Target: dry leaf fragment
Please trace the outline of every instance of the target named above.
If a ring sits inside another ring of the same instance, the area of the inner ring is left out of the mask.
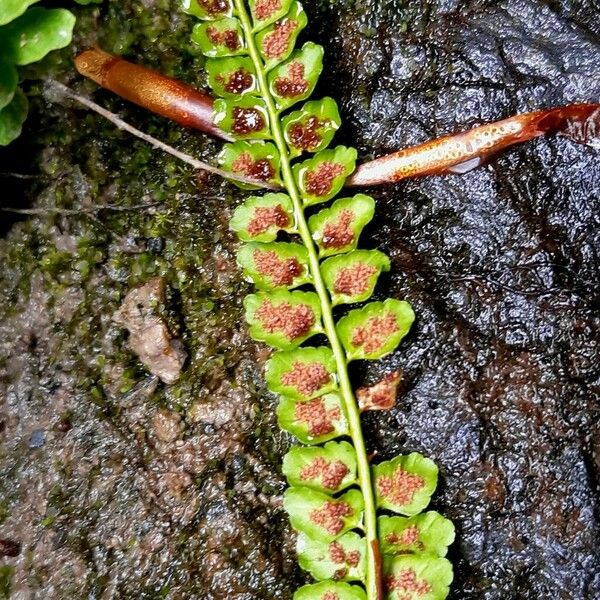
[[[373,385],[360,388],[356,390],[356,394],[361,411],[374,410],[390,410],[394,406],[398,387],[402,377],[400,371],[396,371],[387,375],[380,381]]]

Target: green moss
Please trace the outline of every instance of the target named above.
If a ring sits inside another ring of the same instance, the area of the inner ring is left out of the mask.
[[[0,501],[0,524],[1,524],[7,519],[9,515],[9,511],[8,508],[4,502]]]
[[[4,565],[0,567],[0,600],[8,600],[11,594],[12,580],[14,569],[12,566]]]

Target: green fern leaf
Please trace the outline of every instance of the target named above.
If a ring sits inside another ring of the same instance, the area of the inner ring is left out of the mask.
[[[330,442],[321,447],[314,447],[308,448],[294,447],[285,455],[282,470],[291,486],[302,486],[326,493],[331,494],[339,492],[356,483],[356,454],[352,445],[347,442]]]

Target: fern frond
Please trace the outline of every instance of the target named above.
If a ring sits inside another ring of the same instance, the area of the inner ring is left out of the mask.
[[[222,98],[215,102],[216,123],[237,141],[224,147],[219,161],[224,168],[256,179],[281,183],[286,193],[250,197],[236,210],[230,226],[246,244],[239,249],[238,262],[246,275],[261,290],[245,299],[246,316],[252,337],[277,349],[266,367],[268,388],[281,396],[278,412],[279,425],[310,447],[293,447],[284,459],[283,471],[290,485],[283,504],[298,534],[298,562],[321,583],[300,588],[295,600],[383,600],[385,580],[388,599],[445,599],[453,570],[443,554],[452,537],[451,524],[436,513],[419,514],[426,507],[437,483],[437,466],[430,460],[414,452],[371,467],[362,433],[359,408],[349,380],[348,365],[354,359],[376,359],[394,350],[409,330],[416,315],[408,303],[393,298],[354,309],[336,323],[331,309],[338,304],[362,302],[370,297],[381,273],[390,269],[390,259],[380,251],[356,250],[360,233],[373,216],[375,200],[365,195],[342,199],[308,218],[309,207],[333,200],[355,168],[356,150],[342,146],[329,148],[341,121],[334,99],[309,100],[322,69],[323,47],[310,42],[294,50],[296,38],[307,22],[300,2],[287,0],[217,0],[186,0],[187,11],[205,20],[194,28],[193,38],[207,57],[207,68],[213,92]],[[316,334],[325,334],[329,345],[317,347],[303,345]],[[414,520],[378,516],[378,509],[395,512]],[[280,230],[296,238],[292,243],[276,241]],[[311,291],[289,291],[298,287],[308,287]],[[384,574],[380,554],[386,552]],[[398,555],[403,547],[411,556]]]

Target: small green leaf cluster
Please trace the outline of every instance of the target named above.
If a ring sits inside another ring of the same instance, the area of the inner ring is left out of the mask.
[[[64,9],[47,9],[39,7],[28,8],[39,0],[1,0],[0,5],[0,146],[7,145],[20,135],[28,110],[28,101],[23,91],[18,87],[19,79],[17,67],[39,61],[50,51],[64,47],[70,43],[75,20],[74,14]]]
[[[267,387],[279,396],[278,424],[305,445],[293,447],[285,457],[282,470],[290,485],[283,504],[298,535],[297,549],[300,565],[319,582],[299,589],[294,600],[375,600],[379,584],[372,581],[379,569],[373,543],[385,554],[383,582],[390,600],[439,600],[447,596],[453,568],[444,557],[454,535],[452,523],[435,512],[423,513],[437,485],[438,468],[431,460],[413,452],[370,467],[358,423],[358,408],[348,381],[347,366],[352,360],[377,359],[391,353],[408,333],[416,315],[408,302],[390,298],[382,302],[368,302],[382,273],[390,270],[390,259],[380,250],[358,250],[360,234],[374,216],[375,200],[363,194],[337,200],[321,210],[311,208],[334,199],[355,167],[356,150],[342,146],[329,148],[341,120],[334,99],[308,100],[322,70],[323,48],[310,42],[295,50],[296,38],[308,21],[298,1],[294,0],[202,0],[183,0],[185,10],[201,19],[191,36],[206,56],[210,86],[219,98],[215,104],[215,121],[237,141],[225,146],[218,160],[224,168],[263,181],[282,185],[287,192],[248,197],[235,211],[230,226],[242,242],[237,260],[247,279],[259,289],[245,298],[244,306],[251,337],[276,349],[266,366]],[[355,303],[366,303],[334,322],[332,308]],[[326,345],[305,345],[316,336],[328,339]],[[288,111],[301,102],[299,110]]]

